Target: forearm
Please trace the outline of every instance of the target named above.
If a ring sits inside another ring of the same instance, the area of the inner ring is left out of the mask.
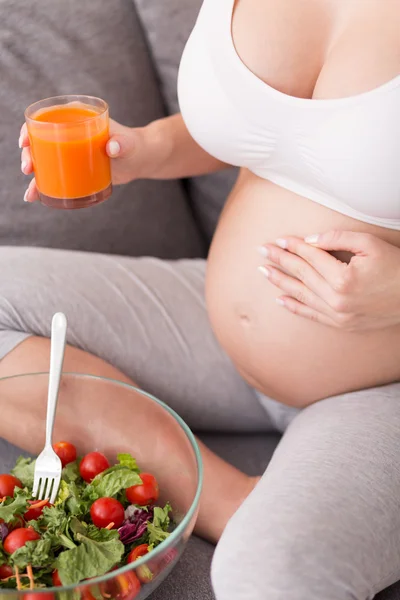
[[[222,170],[230,166],[213,157],[200,147],[191,136],[180,113],[172,116],[152,122],[142,130],[148,145],[148,149],[152,154],[154,160],[145,162],[153,168],[146,176],[153,179],[170,179],[192,177]]]

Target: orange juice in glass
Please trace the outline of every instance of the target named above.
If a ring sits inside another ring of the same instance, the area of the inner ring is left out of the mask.
[[[99,203],[107,199],[112,193],[110,160],[106,153],[106,144],[109,138],[109,114],[108,105],[101,99],[88,96],[70,95],[45,99],[31,105],[24,111],[30,141],[34,172],[41,202],[49,207],[69,209],[81,208]]]

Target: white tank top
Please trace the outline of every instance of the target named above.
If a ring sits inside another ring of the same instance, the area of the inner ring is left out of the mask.
[[[231,32],[231,25],[234,0],[205,0],[193,31],[184,50],[178,77],[178,94],[182,115],[191,135],[208,153],[229,164],[247,168],[258,176],[334,210],[359,220],[391,229],[400,230],[400,75],[376,89],[347,98],[333,99],[303,99],[287,95],[266,84],[248,69],[240,59],[235,49]]]

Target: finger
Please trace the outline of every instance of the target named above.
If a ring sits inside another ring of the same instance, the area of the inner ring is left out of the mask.
[[[284,248],[289,252],[302,258],[317,271],[322,278],[334,289],[341,287],[341,283],[345,276],[348,265],[338,260],[326,251],[308,244],[303,240],[299,238],[289,236],[283,239],[278,239],[276,242],[277,246]]]
[[[30,144],[27,128],[26,123],[24,123],[21,128],[18,144],[20,148],[23,148],[29,146]]]
[[[125,158],[132,155],[134,153],[140,152],[141,141],[139,131],[139,129],[134,129],[123,126],[114,122],[112,122],[110,126],[110,131],[111,135],[106,147],[107,154],[112,158]]]
[[[293,298],[285,296],[280,296],[282,297],[277,298],[277,303],[292,313],[299,316],[310,320],[315,322],[337,328],[337,324],[325,314],[321,313],[314,309],[306,305],[305,305]]]
[[[280,266],[286,273],[302,281],[305,285],[326,302],[332,294],[332,289],[327,281],[306,259],[288,251],[272,245],[268,245],[260,248],[260,253],[273,263]]]
[[[260,267],[260,271],[267,277],[270,282],[291,297],[295,299],[299,302],[331,318],[334,316],[334,311],[319,297],[311,290],[300,281],[283,273],[279,269],[270,266],[266,267]]]
[[[32,162],[30,148],[26,147],[22,149],[21,156],[21,170],[25,175],[29,175],[33,170],[33,164]]]
[[[24,201],[27,202],[32,203],[38,200],[39,200],[39,196],[36,184],[35,178],[33,178],[30,183],[25,193],[24,197]]]
[[[314,234],[306,237],[305,240],[306,243],[328,251],[341,250],[350,252],[356,255],[365,256],[370,255],[373,248],[373,244],[375,239],[374,235],[363,233],[337,230],[333,230],[320,234]]]

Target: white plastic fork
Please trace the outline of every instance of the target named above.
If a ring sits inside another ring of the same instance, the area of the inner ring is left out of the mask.
[[[53,431],[63,364],[66,339],[67,321],[64,313],[56,313],[52,318],[51,341],[50,366],[46,424],[46,432],[45,447],[37,459],[34,474],[33,496],[39,500],[49,499],[51,505],[55,502],[60,484],[62,468],[61,460],[53,450],[52,443]]]

